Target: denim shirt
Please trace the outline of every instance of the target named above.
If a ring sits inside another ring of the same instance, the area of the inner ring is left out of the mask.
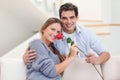
[[[88,29],[84,27],[77,24],[76,23],[76,28],[75,32],[76,34],[75,35],[76,39],[76,43],[77,45],[86,55],[91,52],[91,50],[98,54],[98,55],[102,53],[100,52],[106,51],[102,44],[101,44],[99,40],[96,36],[95,33]],[[61,54],[68,54],[69,52],[68,44],[67,43],[65,39],[61,39],[57,41],[54,43],[54,44],[57,49],[58,49]],[[84,57],[84,55],[82,54],[80,54],[80,57]]]

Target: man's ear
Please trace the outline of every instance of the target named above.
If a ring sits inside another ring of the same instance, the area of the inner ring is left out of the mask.
[[[79,20],[79,16],[75,17],[78,19],[76,20]]]

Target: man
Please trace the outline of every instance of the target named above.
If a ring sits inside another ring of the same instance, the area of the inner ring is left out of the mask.
[[[79,19],[78,14],[78,8],[74,5],[71,3],[66,3],[62,5],[61,6],[59,10],[59,14],[60,20],[64,23],[65,27],[64,27],[62,32],[65,37],[68,38],[68,37],[72,39],[75,43],[76,45],[77,43],[77,47],[79,47],[86,55],[86,60],[87,63],[97,64],[101,64],[107,61],[110,57],[109,51],[108,53],[101,44],[99,40],[97,38],[94,33],[82,26],[78,24],[77,23],[78,17]],[[65,54],[69,53],[69,50],[67,42],[64,40],[60,40],[54,43],[55,47],[59,50],[61,54]],[[25,55],[24,54],[23,58],[25,62],[31,62],[35,60],[33,59],[37,56],[34,54],[30,54],[28,53],[34,52],[36,51],[27,49]],[[77,55],[80,57],[85,57],[81,52],[80,54]],[[96,54],[91,53],[91,49],[96,53]],[[95,55],[97,54],[98,56]]]

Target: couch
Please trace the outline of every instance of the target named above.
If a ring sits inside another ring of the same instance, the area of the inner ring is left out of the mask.
[[[93,66],[94,65],[89,64],[85,62],[84,58],[80,59],[81,58],[75,58],[75,60],[68,66],[64,72],[64,76],[63,76],[62,80],[102,80],[100,76],[98,74]],[[17,58],[19,59],[15,58],[1,57],[0,62],[1,67],[0,68],[1,69],[0,76],[0,80],[26,80],[26,68],[24,63],[22,59],[23,58]],[[101,65],[96,65],[97,68],[102,75],[103,73],[104,79],[105,80],[120,80],[120,57],[118,56],[111,56],[111,57],[107,62],[100,66]]]

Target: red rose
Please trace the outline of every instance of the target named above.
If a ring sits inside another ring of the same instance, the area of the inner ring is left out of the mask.
[[[59,33],[56,37],[56,39],[63,39],[63,37],[64,37],[62,33]]]

